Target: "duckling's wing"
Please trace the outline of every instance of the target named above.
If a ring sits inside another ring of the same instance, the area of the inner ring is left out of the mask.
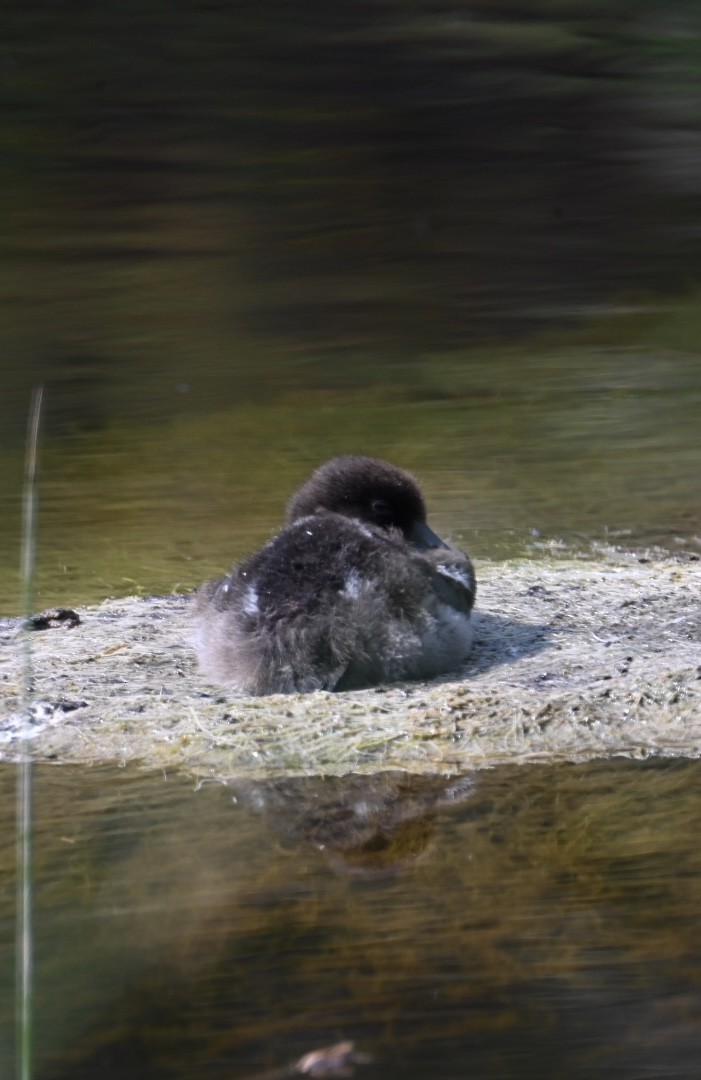
[[[476,585],[474,569],[470,560],[464,553],[451,550],[430,553],[433,557],[434,569],[432,581],[434,592],[440,600],[461,613],[469,615],[473,607],[476,593]]]

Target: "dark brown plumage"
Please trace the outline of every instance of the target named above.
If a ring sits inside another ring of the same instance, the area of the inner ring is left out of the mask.
[[[429,678],[457,667],[469,652],[471,637],[470,615],[475,595],[474,571],[467,555],[446,546],[427,526],[424,501],[413,477],[390,464],[370,458],[349,456],[335,459],[320,467],[289,501],[287,526],[260,551],[219,580],[207,583],[198,593],[196,605],[196,645],[202,670],[216,682],[250,694],[345,690],[400,680]]]

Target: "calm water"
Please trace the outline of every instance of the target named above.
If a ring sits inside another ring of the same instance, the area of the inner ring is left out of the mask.
[[[286,1065],[311,1050],[349,1037],[375,1060],[358,1072],[366,1077],[509,1077],[696,1078],[701,1047],[700,910],[701,767],[698,763],[614,764],[500,769],[467,778],[386,777],[202,787],[161,775],[51,768],[38,769],[36,848],[37,1020],[39,1078],[246,1077]],[[7,864],[12,825],[11,770],[0,770],[3,855],[1,930],[2,1075],[11,1075],[11,877]]]
[[[22,441],[31,386],[46,382],[37,603],[76,604],[110,595],[189,588],[271,534],[292,487],[322,459],[351,449],[387,457],[415,470],[426,485],[436,525],[484,558],[529,551],[532,540],[630,538],[698,548],[701,390],[698,79],[701,14],[688,0],[452,5],[444,10],[425,0],[399,5],[328,4],[275,0],[234,6],[128,1],[118,7],[10,3],[7,40],[0,53],[0,91],[4,95],[0,246],[0,613],[16,612]]]
[[[586,546],[591,539],[626,543],[653,541],[692,551],[701,551],[701,509],[698,480],[701,451],[701,365],[696,357],[593,356],[587,352],[562,359],[499,357],[485,365],[433,367],[433,378],[446,380],[446,395],[397,402],[358,390],[329,400],[310,391],[295,405],[251,406],[144,427],[112,426],[104,431],[46,442],[40,488],[37,606],[75,606],[111,595],[164,592],[191,587],[256,548],[280,524],[290,492],[318,463],[339,452],[360,451],[387,458],[414,471],[424,486],[434,530],[457,541],[479,559],[542,552],[553,539]],[[0,568],[0,612],[18,613],[20,455],[0,480],[6,491],[7,516],[0,521],[8,555]]]
[[[18,575],[24,429],[31,387],[45,382],[36,604],[76,606],[112,595],[188,589],[270,536],[295,485],[323,459],[348,450],[384,456],[416,472],[427,492],[433,526],[484,560],[567,548],[595,556],[601,540],[701,551],[701,365],[698,78],[701,14],[689,0],[446,5],[269,0],[230,6],[177,0],[100,5],[27,3],[6,4],[0,60],[0,616],[21,611]],[[696,1078],[700,1058],[698,764],[614,764],[495,771],[459,782],[436,778],[200,788],[179,778],[41,767],[36,784],[37,1075],[46,1079],[252,1077],[346,1037],[375,1058],[358,1072],[373,1077]],[[13,768],[0,765],[0,1072],[12,1070]]]

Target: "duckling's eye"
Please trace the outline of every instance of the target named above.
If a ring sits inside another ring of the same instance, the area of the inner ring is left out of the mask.
[[[391,506],[388,500],[384,499],[374,499],[371,503],[371,508],[376,517],[383,519],[389,519],[391,515]]]

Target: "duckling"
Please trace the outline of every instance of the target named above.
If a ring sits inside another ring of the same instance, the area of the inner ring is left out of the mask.
[[[286,526],[264,547],[220,579],[203,584],[196,597],[195,643],[202,672],[216,683],[251,695],[353,690],[397,681],[426,679],[456,669],[468,655],[472,640],[471,614],[476,592],[474,569],[468,555],[447,546],[427,525],[425,504],[416,480],[408,473],[384,461],[361,456],[346,456],[333,459],[318,468],[289,501]]]

